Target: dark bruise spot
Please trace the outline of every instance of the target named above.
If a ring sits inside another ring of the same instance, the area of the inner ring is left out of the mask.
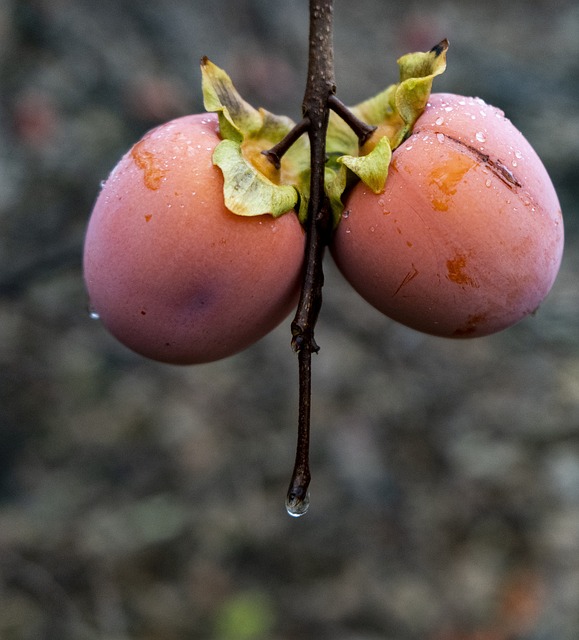
[[[487,165],[490,170],[510,188],[517,187],[522,187],[522,185],[515,176],[505,165],[501,160],[492,158],[487,154],[485,154],[476,148],[452,136],[445,134],[445,137],[456,145],[459,146],[475,157],[478,161]]]

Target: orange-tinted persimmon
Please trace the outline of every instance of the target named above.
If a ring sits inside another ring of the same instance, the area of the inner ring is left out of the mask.
[[[260,339],[288,315],[297,301],[303,261],[304,233],[294,212],[275,219],[271,216],[241,217],[230,212],[223,203],[223,174],[212,164],[212,153],[219,141],[217,117],[212,113],[176,119],[149,132],[121,159],[102,188],[89,221],[84,247],[84,272],[91,305],[109,331],[126,346],[149,358],[170,363],[189,364],[212,361],[234,354]]]
[[[384,314],[412,328],[434,335],[459,338],[487,335],[510,326],[535,311],[551,289],[561,262],[564,235],[561,211],[555,190],[541,161],[528,142],[502,112],[479,99],[447,94],[433,94],[408,139],[395,150],[383,194],[374,194],[362,183],[357,184],[347,198],[344,215],[334,236],[331,252],[342,274],[364,298]]]

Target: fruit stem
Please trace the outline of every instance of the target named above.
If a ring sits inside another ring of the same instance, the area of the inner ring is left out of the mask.
[[[307,509],[308,486],[310,481],[309,458],[310,413],[311,403],[311,354],[319,350],[314,338],[314,329],[321,307],[324,276],[322,265],[325,247],[328,243],[331,226],[330,208],[324,190],[324,179],[326,156],[326,136],[330,107],[330,99],[336,92],[333,58],[333,0],[310,0],[309,58],[306,88],[302,106],[302,111],[310,142],[310,194],[305,225],[306,230],[305,269],[301,292],[296,315],[291,325],[292,337],[292,347],[298,352],[299,366],[299,395],[298,438],[295,464],[287,496],[286,505],[291,515],[302,515]]]
[[[302,107],[303,118],[278,144],[263,153],[278,169],[283,156],[291,146],[302,134],[307,132],[310,144],[310,190],[306,218],[304,225],[306,232],[305,267],[300,297],[296,314],[291,326],[293,349],[298,353],[299,371],[299,397],[298,434],[295,464],[286,499],[287,511],[293,516],[304,515],[309,504],[308,487],[310,482],[309,455],[311,392],[311,354],[320,351],[314,339],[314,331],[322,303],[322,292],[324,277],[322,265],[325,249],[330,239],[332,228],[331,208],[324,187],[326,156],[326,138],[330,109],[346,122],[358,137],[360,147],[364,144],[376,129],[356,117],[336,96],[333,55],[333,0],[310,0],[309,7],[310,16],[308,69],[306,86]]]
[[[309,130],[310,126],[310,122],[308,118],[304,117],[298,124],[294,126],[290,132],[278,143],[269,149],[261,152],[264,155],[272,162],[276,169],[280,169],[281,165],[281,158],[301,135]]]
[[[368,140],[377,128],[376,126],[370,125],[360,119],[343,103],[338,99],[336,95],[331,95],[329,99],[329,107],[339,116],[345,121],[357,136],[359,141],[359,146],[362,147]]]

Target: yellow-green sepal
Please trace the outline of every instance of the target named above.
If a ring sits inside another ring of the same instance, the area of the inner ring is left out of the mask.
[[[405,55],[398,60],[400,75],[400,82],[395,93],[395,101],[396,109],[405,125],[393,142],[393,148],[397,147],[406,137],[425,108],[430,96],[434,77],[443,73],[446,68],[446,54],[449,42],[445,39],[426,53],[413,53]]]
[[[301,156],[309,157],[302,144],[291,150],[283,158],[281,167],[277,168],[262,155],[261,151],[269,149],[279,142],[294,126],[294,122],[286,116],[278,116],[263,109],[256,109],[243,99],[236,89],[227,73],[204,57],[201,64],[203,97],[205,110],[218,113],[221,141],[213,153],[213,163],[221,169],[224,179],[224,201],[227,208],[237,215],[252,216],[267,214],[277,217],[297,207],[300,198],[297,188],[293,186],[304,163]]]
[[[231,140],[222,140],[214,151],[213,161],[222,171],[224,178],[224,199],[226,207],[231,211],[241,216],[253,216],[269,214],[276,218],[292,209],[297,205],[298,197],[296,189],[289,185],[276,185],[269,180],[244,158],[239,144]]]
[[[203,101],[206,111],[217,113],[219,118],[220,132],[222,138],[241,142],[246,136],[255,134],[261,129],[262,121],[259,111],[246,102],[236,90],[228,74],[204,56],[201,63]]]
[[[383,136],[372,150],[367,155],[357,156],[344,155],[337,160],[343,164],[355,174],[376,194],[381,193],[384,189],[392,154],[392,150],[387,136]]]
[[[367,143],[359,150],[356,137],[350,128],[333,113],[330,118],[330,125],[328,131],[328,143],[333,151],[341,150],[342,154],[338,161],[365,183],[375,193],[380,193],[384,189],[393,152],[410,134],[417,120],[424,111],[430,95],[434,78],[445,71],[448,42],[444,40],[429,51],[407,54],[398,60],[400,82],[391,85],[376,95],[351,108],[352,113],[361,120],[376,127],[376,131]]]
[[[348,171],[345,163],[340,162],[344,155],[352,156],[357,155],[359,151],[358,139],[351,127],[344,122],[335,112],[331,111],[330,113],[326,138],[326,153],[327,159],[325,167],[325,177],[324,182],[325,192],[330,202],[334,229],[339,223],[343,209],[342,196],[348,185]]]
[[[390,86],[375,96],[355,106],[351,110],[358,117],[366,122],[379,128],[379,136],[387,135],[390,141],[390,146],[393,151],[401,144],[411,131],[415,123],[426,107],[431,91],[434,78],[446,70],[446,54],[448,47],[448,41],[444,40],[427,52],[419,52],[407,54],[398,59],[399,73],[399,83]]]

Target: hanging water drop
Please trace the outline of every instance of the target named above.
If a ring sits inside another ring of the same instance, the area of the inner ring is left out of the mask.
[[[476,136],[477,141],[484,143],[486,140],[486,138],[483,132],[477,132],[475,138]]]
[[[293,494],[288,494],[286,501],[286,509],[288,514],[292,517],[298,518],[306,514],[309,508],[310,504],[310,495],[308,491],[303,498],[297,495]]]

